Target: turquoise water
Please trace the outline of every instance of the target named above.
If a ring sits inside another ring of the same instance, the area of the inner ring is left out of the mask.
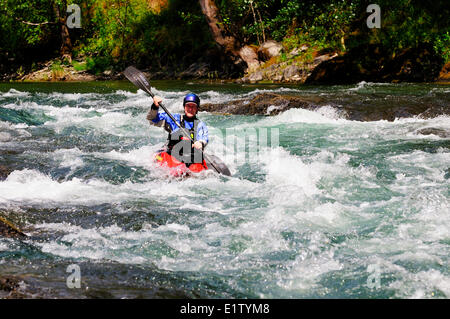
[[[234,176],[230,178],[207,172],[191,179],[170,178],[151,161],[151,155],[164,144],[167,135],[162,129],[149,126],[145,118],[150,105],[149,98],[128,82],[0,84],[0,164],[13,171],[0,185],[0,214],[15,222],[31,237],[26,241],[0,238],[0,274],[22,277],[25,292],[45,297],[191,298],[450,298],[450,292],[450,182],[450,140],[436,135],[421,135],[418,130],[431,127],[449,132],[450,122],[448,115],[425,119],[415,117],[367,122],[349,120],[344,109],[369,108],[375,112],[396,103],[408,105],[434,103],[448,109],[450,86],[428,84],[377,84],[364,82],[351,86],[312,86],[209,84],[176,81],[154,82],[154,92],[163,97],[171,112],[181,112],[181,98],[189,91],[198,92],[203,102],[217,102],[250,97],[262,92],[293,94],[321,101],[321,107],[314,111],[292,109],[273,117],[220,115],[203,112],[198,116],[208,124],[211,140],[207,150],[225,161]],[[80,265],[81,289],[69,289],[66,284],[67,267],[72,264]]]

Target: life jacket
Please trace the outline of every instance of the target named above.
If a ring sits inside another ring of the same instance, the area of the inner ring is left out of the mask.
[[[180,116],[181,120],[179,125],[184,128],[189,134],[193,142],[187,137],[182,133],[181,129],[176,130],[172,131],[168,134],[167,153],[173,156],[180,161],[185,163],[188,166],[194,163],[203,163],[203,152],[192,147],[192,144],[197,141],[197,132],[199,120],[196,116],[191,120],[190,118],[188,122],[193,122],[193,125],[191,129],[187,129],[185,125],[185,116]],[[189,150],[189,154],[183,154],[185,150]]]

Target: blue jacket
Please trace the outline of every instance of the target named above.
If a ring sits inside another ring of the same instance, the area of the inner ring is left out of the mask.
[[[166,112],[158,112],[152,107],[147,116],[147,118],[150,122],[152,124],[156,126],[164,126],[166,130],[170,133],[179,130],[178,126],[175,123],[169,116]],[[200,141],[206,146],[209,141],[208,136],[208,129],[206,125],[203,121],[198,120],[197,129],[197,134],[194,138],[195,141]],[[194,122],[188,121],[184,121],[185,127],[188,130],[192,129],[194,125]],[[181,114],[175,113],[173,116],[180,125],[181,127],[181,122],[182,118]]]

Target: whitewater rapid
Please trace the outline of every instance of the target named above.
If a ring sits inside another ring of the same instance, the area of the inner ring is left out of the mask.
[[[142,266],[175,273],[209,283],[218,294],[262,298],[345,297],[450,298],[450,230],[449,138],[416,133],[421,129],[431,127],[450,131],[450,117],[444,116],[429,119],[406,118],[389,121],[361,122],[349,120],[331,104],[313,110],[291,109],[276,116],[227,116],[200,112],[199,117],[208,124],[210,136],[209,152],[222,158],[234,175],[230,178],[207,172],[190,179],[170,178],[152,162],[151,157],[165,142],[166,134],[161,128],[150,126],[145,117],[150,105],[149,99],[143,91],[116,90],[110,93],[38,93],[11,89],[0,94],[0,159],[12,172],[0,184],[0,210],[22,218],[24,227],[31,233],[52,234],[48,240],[27,241],[45,254],[74,261]],[[294,87],[234,93],[208,90],[199,93],[202,103],[219,103],[232,99],[250,97],[262,91],[299,92]],[[153,90],[162,97],[170,112],[182,112],[181,99],[189,90]],[[0,251],[16,250],[20,255],[20,246],[8,239],[0,239]],[[364,89],[376,90],[375,85],[361,83],[346,89],[349,95]],[[373,268],[378,269],[379,285],[375,289],[370,284]],[[249,142],[267,137],[261,148],[248,148]],[[312,89],[308,94],[323,94]]]

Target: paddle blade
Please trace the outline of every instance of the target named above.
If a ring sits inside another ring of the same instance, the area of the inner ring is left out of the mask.
[[[128,80],[134,84],[139,88],[153,97],[153,93],[151,91],[151,87],[144,74],[133,66],[128,66],[123,73]]]
[[[205,156],[205,161],[208,167],[213,167],[217,172],[226,176],[231,176],[231,173],[227,166],[216,156],[212,155],[209,155]]]

